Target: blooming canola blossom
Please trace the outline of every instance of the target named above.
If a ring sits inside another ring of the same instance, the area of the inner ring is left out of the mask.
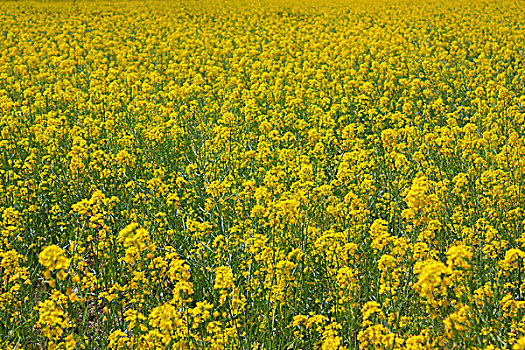
[[[520,1],[334,0],[220,0],[11,2],[0,0],[0,337],[2,349],[525,349],[525,160],[525,29]]]

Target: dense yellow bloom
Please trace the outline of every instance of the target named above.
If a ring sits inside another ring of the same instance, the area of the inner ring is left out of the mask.
[[[471,314],[472,312],[468,306],[462,305],[458,305],[455,312],[450,314],[444,321],[445,328],[445,333],[449,338],[453,338],[457,333],[466,332],[467,328],[471,326],[469,319],[471,319]]]
[[[414,180],[408,192],[405,197],[405,199],[408,205],[409,209],[416,211],[421,209],[429,203],[429,199],[428,195],[429,187],[428,178],[425,176],[420,176]]]
[[[132,223],[127,226],[119,232],[118,241],[121,242],[126,249],[126,261],[132,264],[134,260],[136,255],[140,253],[147,248],[149,249],[150,253],[154,251],[156,245],[152,244],[150,236],[146,229],[138,227],[138,224]]]
[[[364,330],[360,331],[359,332],[357,337],[363,347],[369,346],[375,349],[398,349],[403,343],[403,339],[390,332],[385,326],[381,324],[370,326]]]
[[[45,247],[39,255],[39,263],[49,270],[51,271],[58,270],[64,270],[68,268],[71,260],[65,257],[64,253],[65,253],[63,249],[55,245]]]
[[[388,225],[387,221],[380,219],[376,219],[372,224],[370,228],[370,235],[373,240],[371,244],[371,247],[377,250],[380,250],[392,240],[390,235],[388,232]]]
[[[498,264],[504,269],[508,270],[517,268],[517,260],[521,258],[521,259],[525,259],[525,252],[519,249],[509,249],[505,254],[505,255],[504,259]]]
[[[415,286],[420,295],[427,298],[433,298],[434,293],[444,293],[447,291],[447,287],[452,283],[449,276],[451,269],[441,262],[433,260],[424,261],[419,267],[419,272],[417,284]]]
[[[450,247],[447,252],[447,264],[449,268],[453,269],[457,268],[468,269],[470,268],[469,260],[472,258],[471,248],[462,244],[456,246]]]
[[[338,336],[338,331],[342,328],[339,324],[333,323],[326,326],[322,334],[323,339],[321,349],[324,350],[344,350],[347,348],[342,345],[342,337]]]
[[[525,337],[522,337],[513,345],[512,350],[525,350]]]
[[[302,0],[105,1],[85,2],[0,2],[0,343],[7,348],[90,349],[360,349],[485,349],[522,348],[525,331],[525,89],[523,8],[516,1]]]
[[[233,275],[231,269],[226,266],[222,266],[215,269],[215,276],[214,289],[229,289],[233,287],[234,287]]]
[[[128,348],[131,344],[130,338],[121,330],[114,330],[108,337],[109,345],[108,343],[108,348],[111,349],[124,349]]]
[[[428,343],[428,339],[423,335],[413,335],[406,339],[405,344],[406,349],[409,350],[419,350],[430,349],[430,345]]]
[[[164,304],[153,309],[148,317],[150,325],[164,331],[172,332],[177,328],[183,325],[183,322],[179,314],[174,306],[169,304]]]
[[[379,318],[384,318],[385,316],[379,304],[380,303],[378,303],[374,301],[369,301],[371,302],[367,302],[362,308],[361,310],[363,317],[363,321],[362,323],[365,327],[373,323],[369,320],[372,316],[372,315],[377,314]]]
[[[395,130],[391,129],[386,129],[381,132],[381,139],[383,143],[383,146],[388,149],[397,144],[397,134]]]
[[[38,306],[39,317],[37,325],[41,330],[44,336],[51,340],[59,339],[62,335],[64,331],[64,329],[70,327],[69,319],[67,314],[63,311],[61,307],[57,305],[55,301],[51,300],[45,300],[44,302],[40,302]]]

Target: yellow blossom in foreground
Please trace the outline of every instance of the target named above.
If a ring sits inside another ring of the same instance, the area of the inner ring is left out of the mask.
[[[419,265],[419,270],[420,270],[417,283],[415,287],[422,297],[432,298],[435,293],[445,293],[451,282],[449,275],[451,270],[446,265],[441,262],[433,260],[428,260]]]
[[[71,260],[65,257],[63,249],[55,245],[45,247],[39,255],[39,263],[51,271],[58,270],[67,269],[69,266]]]
[[[512,350],[525,350],[525,337],[522,337],[518,339],[516,343],[512,346]]]

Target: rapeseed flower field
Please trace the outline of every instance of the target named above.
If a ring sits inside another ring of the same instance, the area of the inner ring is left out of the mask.
[[[171,1],[96,1],[0,2],[0,348],[13,349],[525,349],[525,137],[525,20],[522,1],[420,0],[260,0],[175,0]]]

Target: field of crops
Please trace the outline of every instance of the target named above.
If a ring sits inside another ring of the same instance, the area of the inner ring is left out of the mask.
[[[525,350],[525,18],[523,1],[293,0],[177,0],[149,2],[0,2],[0,348],[11,349],[511,349]]]

